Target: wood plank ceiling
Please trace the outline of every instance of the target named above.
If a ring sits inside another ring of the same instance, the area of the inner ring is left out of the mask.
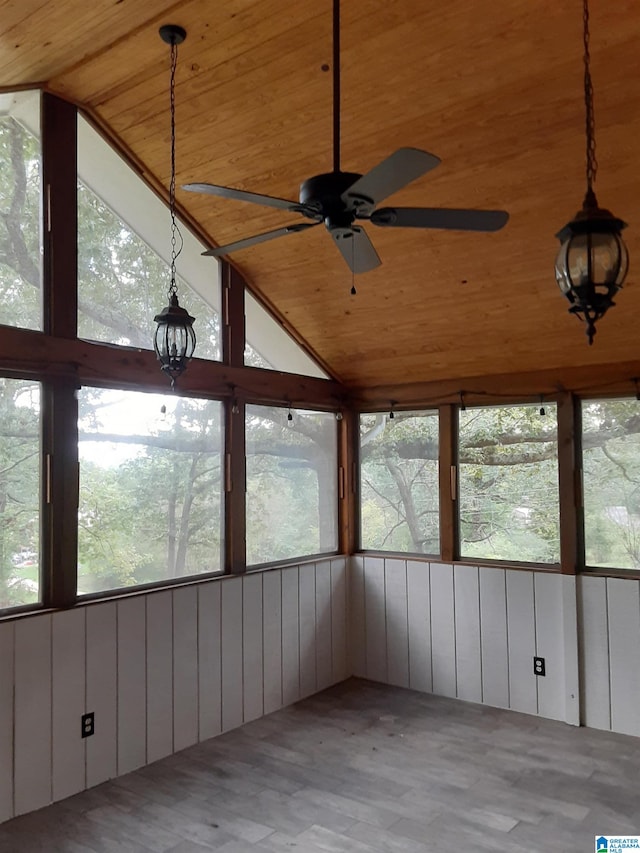
[[[323,227],[239,252],[232,259],[248,280],[302,336],[338,378],[353,386],[370,386],[637,360],[640,292],[634,260],[640,255],[640,172],[636,161],[640,134],[640,80],[637,69],[640,7],[631,0],[591,0],[593,74],[595,87],[599,174],[596,186],[600,202],[631,224],[626,235],[632,264],[627,288],[618,296],[618,305],[600,324],[594,347],[588,348],[581,325],[568,312],[554,280],[555,232],[577,211],[583,198],[582,3],[521,0],[430,0],[360,0],[342,5],[343,170],[365,172],[399,146],[421,147],[440,156],[442,166],[390,198],[391,205],[506,208],[512,216],[504,231],[490,235],[368,228],[383,263],[380,268],[356,278],[357,296],[350,296],[351,275]],[[156,32],[162,23],[179,23],[189,34],[180,49],[177,79],[177,182],[209,181],[296,200],[300,181],[331,169],[331,0],[299,0],[285,6],[278,0],[188,0],[179,4],[157,0],[24,0],[0,0],[0,86],[45,82],[49,89],[84,106],[130,151],[153,182],[167,187],[169,169],[168,50]],[[276,210],[177,191],[179,204],[218,245],[301,219]]]

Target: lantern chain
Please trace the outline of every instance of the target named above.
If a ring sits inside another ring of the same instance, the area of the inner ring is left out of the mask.
[[[598,166],[596,155],[594,104],[594,95],[590,67],[590,49],[589,10],[588,0],[583,0],[583,33],[584,55],[584,86],[586,129],[586,158],[587,200],[595,202],[593,186],[595,182]]]
[[[176,186],[175,151],[175,78],[177,63],[178,45],[174,39],[171,44],[170,106],[171,126],[171,140],[170,144],[171,154],[171,173],[169,191],[169,201],[171,221],[171,253],[169,297],[177,293],[176,276],[176,261],[183,248],[183,239],[175,216],[175,190]]]

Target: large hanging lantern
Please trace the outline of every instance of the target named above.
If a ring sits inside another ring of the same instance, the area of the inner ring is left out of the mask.
[[[179,232],[175,215],[175,74],[177,62],[177,47],[186,37],[186,30],[173,24],[160,27],[160,37],[171,46],[170,108],[171,116],[171,173],[169,198],[171,222],[171,244],[170,285],[168,291],[168,305],[153,318],[157,325],[154,337],[154,349],[161,364],[161,369],[169,375],[173,388],[177,378],[183,373],[195,350],[196,339],[193,327],[194,318],[178,302],[176,279],[176,260],[181,251],[182,245],[177,249],[177,236]]]
[[[627,224],[607,210],[599,207],[593,187],[597,171],[597,162],[595,154],[595,127],[593,103],[593,89],[590,71],[589,30],[589,17],[588,0],[583,0],[584,88],[586,115],[586,169],[587,189],[582,208],[556,235],[561,243],[555,266],[556,279],[561,291],[571,304],[569,311],[585,322],[588,340],[591,345],[596,331],[595,324],[614,304],[614,297],[623,284],[628,270],[628,252],[620,233]]]
[[[177,294],[174,290],[169,292],[169,304],[153,318],[157,325],[154,337],[154,348],[161,365],[161,369],[169,375],[173,386],[176,380],[184,371],[194,352],[196,340],[193,324],[195,318],[189,315],[188,311],[179,306]]]

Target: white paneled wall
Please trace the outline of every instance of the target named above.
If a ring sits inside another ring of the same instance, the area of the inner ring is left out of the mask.
[[[347,642],[348,577],[345,557],[153,592],[52,614],[36,615],[0,624],[0,822],[75,793],[277,709],[319,689],[341,681],[349,674]],[[95,712],[95,735],[86,739],[80,738],[82,713]]]
[[[583,722],[587,726],[640,736],[640,582],[636,580],[598,577],[581,576],[578,581],[580,614],[581,673]]]
[[[0,822],[72,794],[276,710],[354,674],[396,685],[576,723],[580,705],[584,725],[640,736],[640,581],[584,576],[577,578],[515,569],[443,564],[407,559],[355,556],[275,569],[0,623]],[[95,736],[80,739],[80,717],[86,711],[95,711]],[[535,677],[531,665],[534,654],[546,659],[546,677]]]
[[[384,682],[433,693],[572,722],[568,675],[577,671],[577,644],[567,643],[567,607],[575,636],[575,579],[555,574],[509,569],[455,565],[389,558],[354,556],[351,561],[351,654],[354,674]],[[533,656],[543,656],[546,661],[546,677],[533,675]],[[572,589],[574,608],[570,608]]]
[[[10,818],[13,814],[13,783],[14,777],[13,754],[13,699],[14,671],[14,651],[15,625],[11,623],[0,624],[0,686],[0,738],[0,789],[0,823]]]

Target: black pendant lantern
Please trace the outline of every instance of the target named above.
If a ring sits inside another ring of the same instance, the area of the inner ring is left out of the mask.
[[[586,171],[587,189],[582,208],[556,235],[561,243],[555,266],[556,280],[563,294],[571,304],[569,311],[585,322],[588,340],[591,345],[596,331],[595,324],[614,303],[613,298],[623,284],[628,270],[628,252],[620,233],[627,224],[607,210],[599,207],[593,187],[597,171],[595,148],[595,127],[593,101],[593,89],[590,71],[589,30],[589,17],[588,0],[583,0],[584,86],[586,117]]]
[[[193,327],[194,318],[178,302],[176,279],[176,260],[183,246],[177,249],[177,236],[179,232],[175,215],[175,74],[177,62],[177,47],[186,37],[186,30],[173,24],[160,27],[160,36],[171,48],[170,108],[171,116],[171,173],[169,198],[171,221],[171,246],[170,285],[168,290],[169,304],[153,318],[157,325],[154,337],[154,348],[162,369],[170,376],[172,388],[177,378],[183,373],[195,350],[196,339]]]

